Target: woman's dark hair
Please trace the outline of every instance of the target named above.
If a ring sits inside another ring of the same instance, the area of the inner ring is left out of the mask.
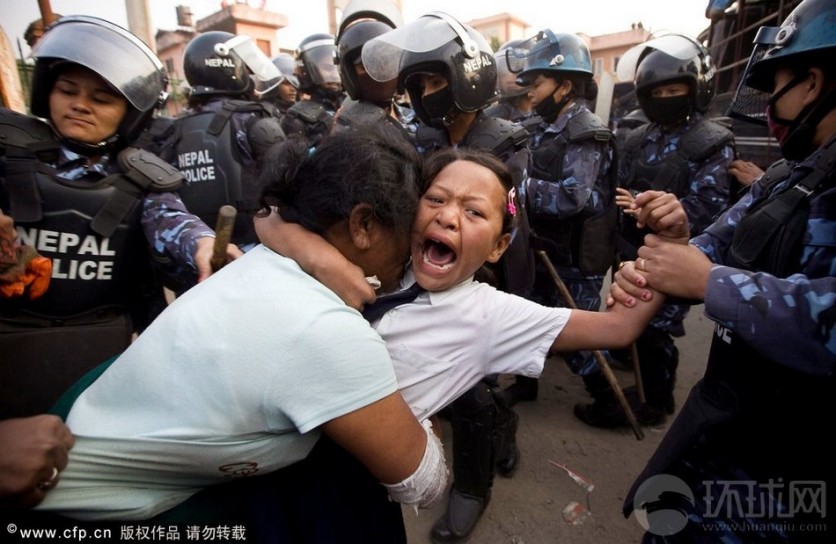
[[[507,195],[514,187],[512,175],[504,163],[491,153],[482,149],[466,148],[444,148],[435,152],[429,156],[425,164],[422,193],[428,189],[437,175],[447,166],[456,161],[469,161],[489,169],[499,180]],[[502,229],[503,234],[511,232],[516,225],[520,210],[520,204],[515,193],[510,202],[506,201]]]
[[[407,232],[411,229],[420,194],[419,190],[422,177],[422,163],[416,149],[394,128],[381,124],[341,131],[328,136],[315,148],[310,148],[303,138],[292,136],[272,150],[266,158],[260,181],[263,188],[261,199],[262,216],[273,206],[285,221],[298,223],[313,232],[321,234],[334,225],[348,218],[353,208],[361,203],[371,205],[377,220],[383,225],[401,232]]]
[[[559,85],[568,80],[572,83],[572,88],[569,94],[570,98],[585,100],[594,103],[597,98],[598,92],[598,86],[594,79],[585,74],[551,71],[545,70],[541,72],[546,77],[553,79]]]

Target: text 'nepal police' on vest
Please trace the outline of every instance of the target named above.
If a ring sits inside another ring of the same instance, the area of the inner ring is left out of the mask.
[[[128,346],[133,332],[141,331],[154,314],[154,305],[162,300],[162,291],[150,269],[149,245],[177,264],[176,273],[193,273],[198,248],[212,242],[212,230],[186,210],[174,191],[182,181],[180,173],[153,154],[130,145],[148,124],[155,108],[165,101],[167,80],[161,62],[136,37],[112,23],[92,17],[76,16],[59,18],[35,47],[31,103],[32,112],[46,121],[0,109],[0,207],[14,221],[20,244],[30,246],[52,261],[52,273],[47,291],[34,301],[28,297],[0,298],[0,349],[4,363],[0,386],[0,418],[44,413],[70,385],[91,368]]]
[[[259,206],[261,188],[258,183],[261,160],[269,149],[285,139],[275,107],[257,99],[276,88],[283,78],[277,67],[247,36],[214,31],[201,34],[192,39],[184,50],[184,73],[190,86],[189,110],[175,120],[169,130],[170,135],[164,144],[161,156],[179,168],[186,180],[179,193],[189,209],[211,225],[216,224],[219,207],[229,204],[238,209],[232,242],[246,250],[257,242],[251,221]]]

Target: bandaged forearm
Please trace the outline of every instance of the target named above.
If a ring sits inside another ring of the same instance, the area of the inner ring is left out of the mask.
[[[423,459],[414,473],[401,482],[394,484],[383,484],[387,490],[391,499],[401,503],[423,508],[431,504],[441,496],[446,488],[448,472],[441,442],[432,430],[432,423],[426,419],[422,424],[427,435],[427,443]]]

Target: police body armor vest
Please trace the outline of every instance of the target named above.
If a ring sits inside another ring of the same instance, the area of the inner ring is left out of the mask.
[[[490,151],[508,166],[519,194],[527,162],[525,147],[529,133],[517,123],[480,114],[465,137],[461,145]],[[507,292],[526,296],[534,285],[534,257],[531,244],[531,229],[524,207],[519,205],[517,227],[510,245],[499,261],[494,265],[489,266],[496,276],[500,288]]]
[[[531,213],[532,225],[537,236],[545,241],[545,249],[556,265],[578,268],[583,275],[600,275],[605,273],[613,263],[615,252],[614,240],[617,226],[617,210],[614,199],[617,176],[617,156],[613,147],[613,157],[607,181],[612,198],[601,211],[594,211],[591,198],[584,210],[570,218],[561,218],[545,213]],[[564,131],[548,139],[544,138],[537,147],[530,146],[531,159],[528,174],[530,178],[547,182],[563,179],[563,160],[569,144],[591,140],[606,142],[612,147],[615,137],[598,116],[587,110],[583,110],[569,120]],[[530,184],[527,188],[527,198],[532,199],[534,189]]]
[[[151,281],[149,250],[140,222],[143,198],[147,190],[175,189],[181,179],[178,172],[156,156],[135,148],[128,148],[119,153],[118,160],[125,173],[110,175],[96,182],[63,180],[48,163],[57,159],[59,146],[50,128],[42,121],[0,109],[0,173],[2,207],[13,218],[21,242],[37,249],[40,254],[52,260],[52,276],[46,293],[34,302],[25,297],[0,300],[0,349],[6,366],[14,374],[2,378],[0,414],[29,415],[47,410],[61,392],[90,368],[127,347],[135,326],[144,326],[148,315],[149,291],[159,285]]]
[[[327,110],[325,106],[313,100],[304,100],[297,103],[287,109],[281,121],[281,127],[287,135],[296,134],[305,138],[312,147],[317,146],[324,136],[330,132],[334,121],[334,115]]]
[[[643,156],[642,147],[647,132],[651,125],[645,124],[628,131],[623,140],[624,144],[619,153],[619,160],[629,162],[628,180],[621,186],[636,193],[648,190],[666,191],[674,194],[681,199],[689,194],[691,180],[694,173],[690,167],[690,163],[701,162],[707,159],[724,147],[734,143],[734,134],[727,128],[709,119],[702,119],[683,135],[675,153],[670,153],[657,163],[648,164]],[[644,236],[651,231],[636,228],[634,218],[621,214],[621,221],[618,246],[623,258],[633,260],[638,247],[642,245]]]
[[[810,375],[771,359],[740,339],[734,332],[716,324],[705,376],[695,387],[647,467],[634,485],[625,502],[625,513],[640,483],[653,475],[668,472],[673,463],[685,458],[693,460],[712,459],[713,470],[725,471],[717,477],[744,477],[736,469],[744,468],[746,476],[762,484],[782,481],[785,500],[791,483],[820,481],[832,472],[832,462],[836,452],[832,441],[817,441],[814,448],[810,442],[822,433],[822,419],[836,412],[836,378],[832,375]],[[766,186],[770,194],[750,207],[736,229],[726,264],[742,269],[762,271],[781,277],[787,277],[801,270],[801,254],[809,211],[809,197],[821,189],[832,188],[836,178],[836,142],[835,138],[808,176],[774,194],[771,189],[779,182],[786,179],[792,169],[784,160],[776,163],[756,182]],[[820,331],[830,331],[836,318],[833,309],[819,314]],[[734,254],[749,258],[748,264],[740,264]],[[793,523],[799,527],[800,515],[793,515]],[[813,518],[805,521],[820,522],[812,511]]]
[[[216,226],[218,211],[224,205],[232,205],[238,210],[231,241],[236,244],[257,243],[257,238],[252,224],[254,215],[258,211],[261,192],[255,162],[246,166],[239,147],[235,140],[236,136],[231,117],[237,113],[254,113],[253,124],[261,118],[270,118],[273,114],[262,103],[239,100],[227,100],[220,111],[204,111],[176,119],[172,145],[161,155],[170,163],[177,164],[185,179],[179,193],[188,210],[199,217],[212,228]]]

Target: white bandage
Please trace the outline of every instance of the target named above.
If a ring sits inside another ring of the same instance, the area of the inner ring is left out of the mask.
[[[448,472],[445,460],[443,447],[439,439],[432,430],[432,423],[426,419],[422,424],[427,435],[427,443],[423,458],[419,466],[414,473],[401,482],[394,484],[383,484],[392,500],[419,508],[427,507],[440,497],[446,489]]]

